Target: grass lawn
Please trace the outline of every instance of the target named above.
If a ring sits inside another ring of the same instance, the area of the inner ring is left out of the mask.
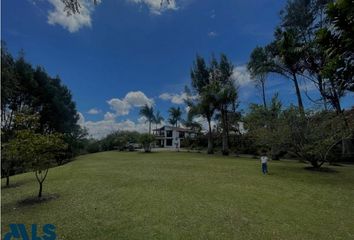
[[[38,185],[32,172],[11,177],[10,182],[16,187],[2,188],[1,204],[2,216],[2,232],[8,232],[8,223],[42,224],[51,223],[56,225],[58,239],[86,240],[91,239],[183,239],[300,239],[354,239],[354,166],[330,167],[338,172],[314,172],[303,169],[308,165],[287,161],[274,161],[269,164],[270,175],[262,176],[259,162],[253,159],[216,156],[194,153],[182,153],[166,152],[146,154],[138,153],[103,152],[79,157],[77,161],[50,170],[44,185],[44,196],[54,196],[54,199],[38,204],[31,204],[20,202],[37,194]],[[2,178],[2,187],[6,182]]]

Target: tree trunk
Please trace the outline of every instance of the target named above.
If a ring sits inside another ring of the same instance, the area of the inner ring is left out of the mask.
[[[298,100],[298,104],[299,110],[301,115],[303,116],[305,115],[304,111],[304,107],[303,104],[300,90],[297,78],[295,73],[293,73],[293,79],[295,87],[297,99]]]
[[[10,186],[9,185],[9,176],[10,178],[9,174],[7,174],[6,179],[6,187]]]
[[[222,119],[223,130],[222,133],[222,154],[225,155],[229,155],[228,137],[227,129],[227,125],[225,113],[225,110],[223,110],[221,111]]]
[[[151,134],[151,120],[149,123],[149,134]]]
[[[266,99],[265,94],[265,84],[262,80],[261,84],[262,86],[262,95],[264,108],[267,109]]]
[[[208,134],[208,154],[212,154],[214,153],[213,150],[213,145],[212,132],[211,125],[211,121],[208,117],[207,121],[208,120],[209,133]]]
[[[311,160],[310,162],[313,167],[314,168],[318,169],[319,168],[323,165],[322,164],[320,165],[317,160]]]
[[[222,147],[222,154],[225,155],[229,155],[228,143],[227,139],[228,140],[227,136],[226,131],[223,130],[223,134],[222,139],[223,140]]]
[[[41,186],[43,186],[43,182],[39,182],[40,187],[39,188],[38,198],[41,198],[42,196],[42,191],[43,187]]]

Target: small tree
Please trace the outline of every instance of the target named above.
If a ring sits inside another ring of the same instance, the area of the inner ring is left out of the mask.
[[[1,146],[2,150],[1,167],[4,174],[6,178],[6,186],[9,186],[10,176],[12,173],[16,173],[17,169],[23,168],[23,161],[22,156],[20,150],[21,145],[16,137],[17,132],[25,129],[33,131],[37,130],[39,127],[39,115],[35,114],[31,114],[25,113],[29,109],[25,109],[24,113],[17,112],[17,114],[13,113],[11,123],[11,134],[7,134],[6,131],[2,131],[2,141]]]
[[[145,133],[140,136],[140,142],[143,146],[144,150],[146,153],[151,152],[151,144],[155,141],[155,137],[153,135]]]
[[[21,159],[24,159],[24,162],[27,169],[34,171],[36,178],[38,182],[39,186],[38,198],[42,198],[43,183],[48,175],[49,168],[53,167],[56,163],[56,158],[65,153],[67,149],[67,144],[63,140],[61,135],[56,133],[48,134],[45,135],[37,133],[31,130],[21,130],[16,133],[16,137],[10,141],[10,144],[18,147],[18,152]]]
[[[8,187],[10,183],[10,178],[11,170],[12,170],[17,166],[19,166],[20,160],[19,162],[20,157],[18,149],[19,149],[15,142],[11,141],[3,144],[2,149],[2,169],[6,178],[6,186]]]

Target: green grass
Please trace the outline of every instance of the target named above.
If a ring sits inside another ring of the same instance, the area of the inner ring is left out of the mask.
[[[17,187],[2,188],[2,232],[8,231],[8,223],[42,224],[52,223],[57,226],[58,239],[179,239],[300,239],[354,239],[354,166],[331,167],[337,173],[314,172],[303,169],[307,165],[288,161],[270,162],[270,175],[262,176],[259,162],[253,159],[216,156],[194,153],[179,153],[169,152],[145,154],[137,153],[104,152],[79,157],[77,161],[50,170],[44,185],[44,196],[56,194],[58,198],[38,204],[21,204],[20,202],[37,194],[38,186],[33,173],[28,173],[15,176],[9,180]]]

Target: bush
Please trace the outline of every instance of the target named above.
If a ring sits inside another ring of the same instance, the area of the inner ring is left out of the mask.
[[[140,135],[140,139],[139,139],[141,144],[142,144],[143,147],[145,152],[151,152],[151,146],[154,141],[155,141],[155,137],[153,135],[146,133],[147,134],[142,134]]]

